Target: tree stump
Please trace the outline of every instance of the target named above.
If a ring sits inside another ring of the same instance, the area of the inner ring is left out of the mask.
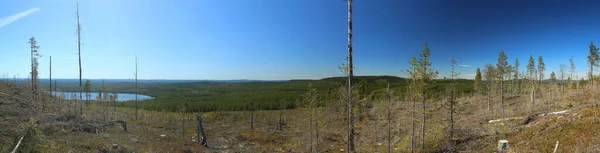
[[[509,146],[510,148],[509,143],[509,141],[505,140],[499,140],[498,144],[498,148],[497,148],[499,152],[504,152],[504,151],[508,150]]]

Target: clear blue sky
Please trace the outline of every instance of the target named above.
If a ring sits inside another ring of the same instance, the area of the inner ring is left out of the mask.
[[[265,80],[319,78],[342,75],[338,67],[346,60],[346,3],[342,0],[241,0],[237,1],[219,0],[82,0],[80,4],[82,25],[84,30],[82,51],[83,77],[92,79],[133,78],[135,55],[139,58],[139,73],[141,79],[261,79]],[[523,71],[529,55],[543,56],[547,66],[546,77],[552,71],[558,71],[559,64],[568,64],[569,56],[574,56],[578,72],[584,75],[588,45],[591,40],[600,41],[600,2],[591,0],[573,1],[502,0],[493,2],[477,0],[448,1],[444,0],[355,0],[353,9],[355,66],[355,75],[384,75],[405,76],[400,70],[408,68],[408,60],[413,56],[418,56],[424,42],[429,44],[434,67],[444,76],[448,74],[450,57],[455,56],[460,66],[458,70],[463,78],[472,78],[476,68],[488,63],[495,64],[498,53],[503,50],[508,54],[510,64],[518,57]],[[17,74],[21,77],[27,77],[29,66],[28,38],[34,36],[38,41],[42,57],[40,66],[41,78],[48,78],[48,57],[53,56],[53,78],[78,78],[75,6],[75,0],[2,0],[0,4],[0,73],[12,77]]]

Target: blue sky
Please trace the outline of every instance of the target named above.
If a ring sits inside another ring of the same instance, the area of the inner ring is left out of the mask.
[[[258,79],[269,80],[292,79],[313,79],[342,75],[338,68],[343,63],[347,52],[346,43],[346,3],[341,0],[242,0],[236,1],[204,0],[80,0],[81,22],[84,28],[82,53],[83,77],[95,79],[122,79],[133,78],[135,55],[139,58],[139,74],[141,79]],[[450,57],[454,56],[460,65],[457,69],[463,78],[472,78],[476,68],[488,63],[496,64],[499,51],[505,50],[510,64],[518,57],[523,71],[529,56],[543,56],[547,66],[546,77],[552,71],[558,72],[559,64],[568,64],[570,56],[574,56],[578,72],[584,75],[588,45],[593,40],[600,41],[600,10],[596,8],[600,3],[588,0],[574,1],[536,1],[532,0],[498,1],[462,0],[458,1],[432,0],[355,0],[353,10],[355,75],[384,75],[405,76],[400,70],[408,68],[408,61],[413,55],[417,57],[425,41],[429,45],[434,68],[443,76],[448,75]],[[18,1],[2,0],[0,4],[0,74],[10,77],[17,75],[27,77],[29,66],[28,37],[37,38],[42,56],[40,63],[41,78],[48,78],[48,56],[53,57],[53,78],[78,78],[75,6],[75,0],[22,0]]]

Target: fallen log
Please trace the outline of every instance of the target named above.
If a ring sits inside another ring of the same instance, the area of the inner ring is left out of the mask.
[[[15,147],[11,153],[16,153],[16,151],[17,151],[20,144],[24,136],[22,136]]]
[[[501,119],[489,120],[488,123],[492,123],[497,122],[513,120],[519,120],[525,118],[523,117],[512,117],[510,118],[505,118]],[[540,114],[536,116],[539,116],[553,115],[568,114],[569,110],[565,110],[561,111],[553,112],[545,114]]]
[[[197,130],[198,130],[197,134],[198,136],[196,137],[200,138],[200,144],[203,145],[203,146],[208,148],[206,137],[205,133],[204,133],[201,119],[201,115],[200,112],[198,112],[197,117],[197,123],[198,127]]]
[[[119,124],[123,127],[124,131],[127,131],[127,127],[126,122],[121,120],[116,120],[118,121],[110,121],[106,122],[101,125],[100,126],[100,127],[107,126],[113,126]]]

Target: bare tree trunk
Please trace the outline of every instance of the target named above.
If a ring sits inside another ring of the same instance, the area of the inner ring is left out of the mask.
[[[598,118],[597,112],[596,107],[597,109],[597,106],[595,102],[595,92],[594,83],[593,68],[594,65],[592,63],[591,68],[591,69],[590,73],[591,77],[590,79],[592,88],[591,92],[592,98],[592,103],[594,106],[595,112],[594,110],[595,118]]]
[[[531,92],[531,100],[529,108],[530,109],[529,112],[530,115],[533,115],[533,110],[535,95],[535,83],[536,82],[532,81],[533,86]]]
[[[254,130],[254,106],[252,101],[251,104],[251,130]]]
[[[313,151],[313,126],[312,121],[313,117],[309,112],[309,138],[310,146],[309,144],[310,148],[310,153],[314,152]]]
[[[355,152],[354,139],[354,126],[353,115],[352,82],[353,74],[352,53],[352,0],[347,0],[348,6],[348,62],[348,80],[347,91],[348,97],[347,101],[348,107],[348,114],[347,123],[348,121],[347,153],[351,153]]]
[[[49,69],[49,85],[50,95],[53,95],[52,84],[52,59],[50,55],[49,57],[49,61],[50,59],[49,66],[50,64]]]
[[[182,111],[182,139],[185,144],[185,128],[186,130],[185,125],[185,119],[186,105],[184,105]]]
[[[80,113],[82,116],[83,112],[82,103],[84,101],[80,100],[83,99],[82,96],[83,89],[82,78],[81,58],[81,25],[79,21],[79,1],[77,1],[77,10],[76,14],[77,18],[77,33],[78,47],[79,65],[79,86],[80,94],[79,92],[80,109]]]
[[[454,87],[451,87],[450,104],[450,132],[449,130],[450,136],[450,142],[452,142],[451,149],[452,152],[454,152],[454,143],[453,139],[454,133],[454,107],[455,103],[454,99],[455,99]]]
[[[503,78],[501,78],[500,83],[500,97],[501,117],[504,118],[504,104],[503,102],[504,98],[503,93],[504,89]]]
[[[315,151],[318,153],[319,151],[319,125],[318,127],[319,122],[318,122],[319,120],[317,108],[315,107],[314,109],[313,107],[315,119],[315,142],[316,140]]]
[[[279,118],[278,123],[278,129],[279,131],[283,131],[283,113],[284,111],[283,110],[285,109],[285,105],[284,103],[286,102],[282,102],[280,110]]]
[[[487,98],[487,110],[489,113],[490,109],[491,97],[491,87],[489,81],[487,87],[488,87]]]
[[[412,125],[411,148],[411,152],[414,153],[415,151],[415,136],[416,120],[416,100],[413,96],[413,98],[411,98],[413,102],[412,115]]]
[[[391,121],[391,96],[390,89],[390,85],[388,82],[387,91],[388,104],[387,111],[387,118],[388,122],[387,133],[388,148],[388,153],[392,152],[391,151],[391,127],[390,129]]]
[[[137,66],[138,64],[137,59],[137,55],[135,58],[135,75],[134,73],[135,77],[135,103],[136,107],[135,118],[137,121],[138,117],[138,111],[139,107],[138,100],[138,79],[137,81],[138,75]]]

